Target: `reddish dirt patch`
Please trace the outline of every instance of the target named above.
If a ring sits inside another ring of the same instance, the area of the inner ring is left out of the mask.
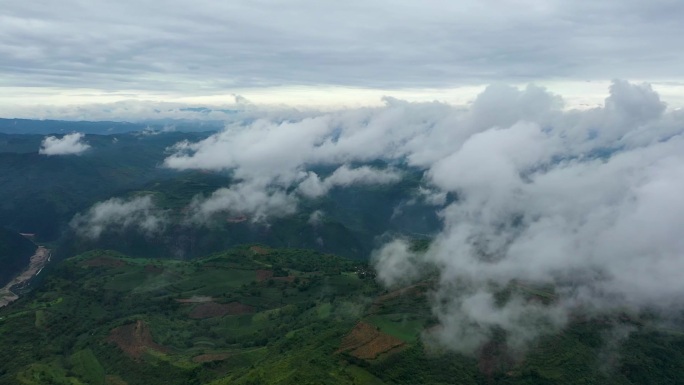
[[[250,314],[254,312],[254,307],[237,302],[233,302],[226,304],[221,304],[213,302],[199,304],[189,313],[189,317],[195,319],[200,319],[216,317],[220,317],[226,315],[231,315]]]
[[[273,277],[274,273],[272,270],[256,270],[256,279],[258,282],[262,282],[267,280]]]
[[[107,375],[105,378],[105,385],[127,385],[129,384],[119,377],[114,375]]]
[[[297,278],[294,276],[288,276],[284,277],[273,277],[272,279],[275,281],[286,282],[291,283]]]
[[[270,251],[267,249],[263,247],[259,246],[253,246],[248,249],[256,254],[264,255],[269,254]]]
[[[144,268],[144,271],[147,273],[156,274],[160,274],[164,272],[164,269],[161,267],[147,264]]]
[[[375,359],[381,354],[386,353],[394,349],[405,345],[405,343],[397,338],[381,332],[376,338],[350,352],[350,354],[358,358],[365,359]]]
[[[497,373],[501,373],[508,372],[515,364],[514,360],[505,343],[490,341],[485,344],[480,348],[478,360],[478,369],[487,377],[492,378]]]
[[[403,296],[408,296],[417,297],[424,294],[428,287],[427,283],[418,283],[410,286],[398,289],[380,296],[376,297],[372,304],[370,311],[371,314],[377,312],[382,304],[388,301],[396,299]]]
[[[222,361],[228,359],[233,354],[229,353],[222,353],[220,354],[204,354],[193,357],[192,361],[196,363],[200,363],[218,361]]]
[[[124,266],[128,263],[122,260],[110,257],[96,257],[82,262],[82,266],[91,267],[102,267],[115,268]]]
[[[416,296],[422,294],[427,287],[427,283],[419,283],[407,287],[398,289],[388,293],[380,296],[375,299],[374,303],[380,303],[388,301],[405,295]]]
[[[175,301],[179,303],[202,303],[211,302],[213,301],[213,297],[207,296],[192,296],[194,297],[183,299],[176,299]]]
[[[107,341],[115,343],[126,354],[136,359],[140,358],[146,350],[150,349],[165,353],[170,350],[154,342],[149,327],[143,321],[139,320],[137,322],[121,326],[116,328],[111,331]]]
[[[294,281],[296,277],[294,276],[274,277],[274,270],[256,270],[256,278],[257,282],[263,282],[271,279],[275,281],[286,282],[290,283]]]
[[[340,348],[336,353],[344,352],[348,352],[349,354],[358,358],[368,360],[377,358],[381,354],[389,352],[404,346],[405,342],[397,338],[381,332],[374,326],[360,321],[352,330],[352,331],[343,338]]]

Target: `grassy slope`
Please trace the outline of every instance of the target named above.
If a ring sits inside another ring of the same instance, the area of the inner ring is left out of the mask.
[[[0,384],[283,384],[556,384],[604,384],[681,383],[684,370],[684,337],[680,334],[654,330],[629,321],[616,321],[635,330],[622,346],[608,351],[603,341],[609,328],[607,322],[577,322],[561,333],[542,340],[530,350],[524,360],[514,364],[492,352],[490,360],[497,369],[489,374],[481,373],[482,360],[444,352],[426,353],[418,334],[434,323],[424,299],[426,289],[406,291],[405,295],[387,296],[371,279],[360,279],[353,273],[355,262],[306,250],[274,249],[263,255],[260,250],[241,247],[190,262],[168,260],[132,259],[112,251],[92,251],[67,260],[50,273],[43,286],[0,312]],[[361,320],[407,343],[399,352],[368,361],[338,352],[342,338]],[[164,348],[146,349],[138,359],[130,357],[107,339],[113,329],[141,321],[148,326],[155,344]],[[253,307],[252,313],[196,319],[189,316],[199,304],[183,304],[175,300],[209,296],[222,305],[237,302]],[[274,270],[293,279],[257,281],[257,270]],[[198,363],[200,357],[216,359]]]

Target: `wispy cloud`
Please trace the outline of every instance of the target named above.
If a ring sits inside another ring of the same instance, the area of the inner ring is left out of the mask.
[[[337,169],[328,177],[321,179],[315,172],[309,171],[306,178],[299,184],[297,191],[307,197],[314,198],[326,195],[330,189],[338,186],[345,187],[352,185],[378,185],[389,184],[397,182],[401,179],[401,173],[396,170],[388,169],[382,170],[364,166],[356,168],[351,168],[347,165],[343,165]]]

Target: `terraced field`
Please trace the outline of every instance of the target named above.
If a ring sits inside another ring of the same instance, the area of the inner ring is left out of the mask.
[[[658,384],[675,384],[684,365],[684,335],[673,330],[654,329],[641,319],[618,316],[609,320],[578,320],[559,335],[540,340],[522,359],[507,350],[504,335],[482,346],[477,357],[464,356],[423,344],[421,336],[424,331],[439,326],[425,300],[430,290],[430,281],[388,292],[367,275],[355,273],[370,268],[350,260],[309,251],[246,246],[190,261],[131,258],[113,251],[95,250],[69,259],[51,268],[42,285],[10,306],[0,310],[0,384],[105,384],[109,385],[202,384],[447,384],[516,384],[583,383],[628,384],[649,383],[640,380],[655,378]],[[604,336],[616,323],[632,331],[627,340],[613,354],[609,372],[601,358],[606,355]],[[531,301],[554,300],[551,291],[518,283],[505,290],[521,290]],[[650,359],[650,366],[634,365]]]

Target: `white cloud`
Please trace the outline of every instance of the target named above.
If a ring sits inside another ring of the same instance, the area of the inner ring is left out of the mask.
[[[95,239],[99,238],[104,231],[119,231],[131,228],[136,228],[145,233],[152,235],[163,230],[167,221],[166,214],[155,206],[150,195],[126,200],[115,198],[95,204],[85,213],[76,215],[69,224],[75,231],[83,236]]]
[[[85,135],[81,133],[71,133],[59,138],[55,136],[47,136],[42,142],[39,151],[40,154],[51,156],[54,155],[78,155],[89,149],[91,146],[83,141]]]
[[[382,170],[372,168],[367,166],[363,166],[356,168],[349,168],[346,164],[337,169],[329,176],[321,180],[317,174],[311,171],[307,173],[307,177],[299,184],[297,191],[307,197],[312,198],[316,198],[327,194],[329,190],[335,187],[344,187],[352,185],[376,185],[389,184],[397,182],[401,179],[401,175],[398,171],[390,169]]]
[[[215,191],[207,198],[196,197],[190,205],[188,212],[190,221],[196,223],[206,223],[220,215],[224,215],[224,220],[248,220],[252,222],[262,222],[272,218],[282,217],[295,213],[297,208],[297,199],[281,190],[275,190],[259,184],[243,182],[233,185],[228,188],[222,188]]]
[[[563,326],[572,312],[604,313],[618,309],[648,309],[664,312],[682,308],[681,293],[684,287],[676,272],[684,268],[684,244],[679,233],[684,226],[684,205],[680,193],[684,187],[684,116],[675,111],[667,113],[658,97],[648,86],[616,81],[604,108],[532,116],[524,114],[488,125],[495,126],[469,136],[449,154],[427,166],[429,180],[442,191],[456,193],[459,199],[440,212],[445,227],[422,258],[392,242],[381,249],[375,258],[380,278],[389,285],[404,282],[408,272],[437,270],[439,278],[433,299],[433,310],[443,327],[434,329],[434,340],[463,352],[472,352],[491,336],[492,326],[506,329],[511,348],[523,349],[529,341]],[[525,299],[524,290],[515,292],[505,305],[494,304],[495,293],[505,287],[543,286],[554,287],[556,298],[549,306]],[[541,104],[533,101],[525,107],[532,111]],[[502,116],[521,114],[522,109]]]

